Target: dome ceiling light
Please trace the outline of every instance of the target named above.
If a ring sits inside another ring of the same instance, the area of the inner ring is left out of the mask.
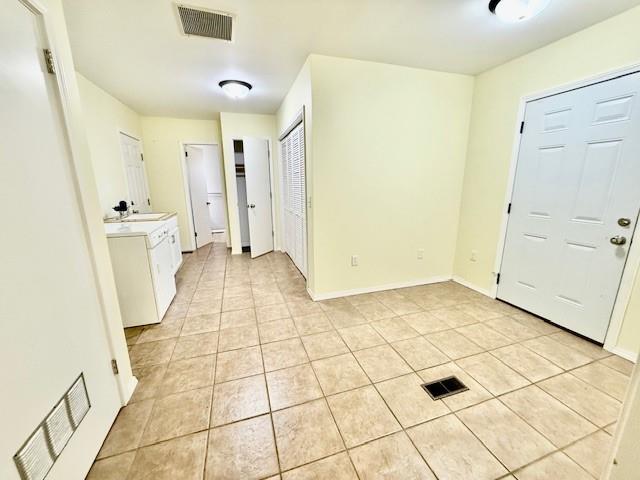
[[[490,0],[488,7],[490,11],[503,21],[510,23],[515,23],[527,20],[538,14],[548,6],[551,0]]]
[[[219,81],[219,86],[224,92],[227,96],[233,99],[241,99],[247,96],[249,92],[252,88],[252,85],[246,82],[238,80],[225,80],[220,82]]]

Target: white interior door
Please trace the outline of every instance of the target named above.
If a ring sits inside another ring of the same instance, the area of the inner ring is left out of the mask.
[[[498,292],[498,297],[580,334],[600,342],[604,340],[640,208],[640,108],[638,96],[640,77],[638,73],[527,103],[524,132],[522,137]]]
[[[208,201],[205,165],[205,161],[202,149],[198,147],[190,145],[186,147],[186,160],[189,179],[189,186],[196,248],[200,248],[212,242],[214,237],[211,232]]]
[[[306,276],[307,259],[306,230],[306,181],[305,160],[304,125],[301,121],[281,142],[283,186],[284,193],[283,198],[284,230],[284,244],[285,250],[303,275]]]
[[[225,212],[225,200],[223,194],[222,167],[217,145],[201,145],[203,151],[205,160],[204,164],[205,168],[208,199],[210,223],[211,230],[217,232],[224,231],[226,223]]]
[[[0,479],[15,480],[20,478],[12,457],[81,373],[85,376],[91,407],[51,469],[47,479],[84,478],[120,407],[117,383],[110,364],[111,360],[95,283],[91,257],[79,208],[79,204],[55,75],[47,73],[42,48],[49,48],[39,15],[17,0],[0,0],[0,106],[0,139],[3,169],[0,178],[0,202],[13,208],[4,208],[2,219],[4,235],[0,237],[2,273],[0,277],[0,310],[2,347],[0,351],[0,383],[3,387],[0,412]],[[61,215],[46,214],[47,210],[54,205]]]
[[[217,232],[225,232],[225,211],[224,198],[222,193],[209,193],[208,196],[210,223],[212,231]]]
[[[144,164],[143,155],[141,150],[140,141],[123,133],[120,133],[120,139],[121,149],[126,176],[129,198],[127,199],[130,204],[133,213],[144,213],[151,212],[151,205],[145,168]]]
[[[256,138],[248,138],[243,138],[248,217],[249,221],[251,256],[253,258],[273,250],[273,234],[269,153],[268,141]]]

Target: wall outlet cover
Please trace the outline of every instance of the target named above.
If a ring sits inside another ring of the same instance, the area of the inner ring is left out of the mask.
[[[354,267],[359,265],[359,257],[357,255],[353,255],[351,258],[351,266],[355,266]]]

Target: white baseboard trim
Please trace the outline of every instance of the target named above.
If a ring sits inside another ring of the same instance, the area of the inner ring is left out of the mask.
[[[618,346],[608,347],[605,344],[604,349],[614,354],[632,362],[635,363],[638,361],[638,354],[626,349],[622,348]]]
[[[424,285],[443,282],[451,280],[451,276],[438,276],[425,279],[421,279],[407,282],[401,282],[390,284],[339,291],[329,292],[317,294],[307,288],[308,293],[314,301],[320,301],[368,293],[373,293],[383,291]]]
[[[456,275],[455,274],[452,278],[453,281],[475,291],[491,298],[495,298],[491,291],[481,288]]]

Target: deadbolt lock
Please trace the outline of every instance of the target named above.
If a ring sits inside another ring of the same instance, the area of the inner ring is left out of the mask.
[[[610,243],[614,245],[620,246],[625,245],[627,240],[626,237],[622,236],[615,236],[611,238],[610,239]]]
[[[631,224],[631,220],[628,218],[619,218],[617,224],[618,222],[618,225],[623,227],[627,227]]]

